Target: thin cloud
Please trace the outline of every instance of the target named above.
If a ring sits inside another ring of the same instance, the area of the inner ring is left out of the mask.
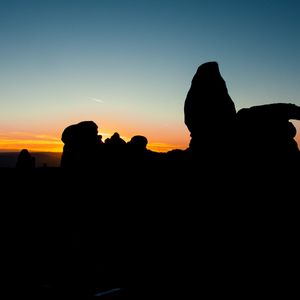
[[[105,102],[102,100],[97,98],[91,97],[89,97],[90,100],[95,102],[103,104]]]
[[[58,137],[45,134],[41,134],[33,133],[29,132],[17,131],[4,132],[0,131],[0,140],[10,140],[8,139],[16,140],[14,139],[23,140],[33,140],[52,141],[60,141],[60,139]]]

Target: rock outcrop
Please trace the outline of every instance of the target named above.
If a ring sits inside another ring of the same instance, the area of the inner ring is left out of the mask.
[[[92,121],[82,121],[82,122],[68,126],[63,132],[61,138],[64,143],[63,153],[61,160],[61,167],[66,168],[95,168],[98,164],[99,150],[102,145],[101,140],[98,135],[98,128],[97,124]]]
[[[16,167],[18,169],[27,170],[34,169],[35,167],[35,157],[32,156],[28,150],[29,149],[22,149],[19,154],[17,158]]]
[[[236,111],[234,103],[229,95],[225,82],[220,73],[218,63],[213,61],[200,65],[192,80],[191,86],[187,94],[184,105],[184,117],[185,123],[191,134],[190,149],[192,153],[199,157],[216,159],[221,156],[226,160],[226,155],[230,154],[232,150],[227,147],[232,144],[234,130],[236,118]]]
[[[294,138],[296,134],[296,129],[290,121],[292,119],[300,120],[300,107],[290,103],[275,103],[273,104],[259,105],[248,108],[244,108],[238,111],[237,116],[237,148],[241,161],[250,161],[251,164],[269,167],[272,166],[276,168],[281,167],[292,167],[295,163],[299,163],[300,153],[296,142]]]

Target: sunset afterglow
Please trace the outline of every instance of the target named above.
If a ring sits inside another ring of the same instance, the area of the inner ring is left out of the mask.
[[[5,134],[0,132],[0,147],[1,151],[19,151],[25,148],[31,151],[46,152],[62,152],[63,144],[58,138],[49,136],[42,135],[35,135],[30,133],[18,132],[9,132]]]
[[[5,134],[0,132],[0,151],[5,152],[9,151],[16,152],[21,150],[25,148],[30,151],[37,152],[62,152],[63,148],[63,144],[60,138],[56,137],[39,134],[34,134],[22,132],[9,132]],[[154,142],[152,143],[148,143],[147,148],[150,150],[158,152],[166,152],[173,149],[185,149],[185,144],[180,144],[176,145],[163,143]],[[105,139],[110,137],[113,134],[103,133],[99,133],[103,136],[102,140],[105,141]],[[127,142],[131,139],[125,136],[120,137]]]

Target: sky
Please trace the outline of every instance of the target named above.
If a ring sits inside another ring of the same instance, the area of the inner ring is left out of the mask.
[[[99,133],[105,138],[117,132],[126,140],[137,134],[147,136],[149,149],[163,152],[172,149],[187,149],[190,139],[189,132],[184,123],[184,101],[194,75],[199,65],[208,61],[217,61],[229,93],[235,104],[237,110],[255,105],[280,102],[300,104],[300,0],[273,1],[255,0],[250,1],[128,0],[0,0],[0,150],[19,150],[23,148],[42,151],[62,151],[61,133],[66,127],[84,120],[93,120],[98,126]],[[300,121],[293,121],[298,131],[296,139],[300,146]]]

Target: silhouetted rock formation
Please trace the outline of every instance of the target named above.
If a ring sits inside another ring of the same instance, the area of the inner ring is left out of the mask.
[[[217,160],[221,156],[224,160],[232,150],[227,147],[232,143],[236,118],[236,112],[234,103],[230,97],[227,90],[226,84],[221,75],[219,69],[217,62],[212,61],[200,65],[192,80],[191,86],[185,99],[184,110],[185,123],[191,134],[190,150],[199,157],[209,157]]]
[[[149,153],[147,149],[147,146],[148,142],[147,138],[141,135],[135,135],[137,136],[133,136],[129,142],[127,144],[127,150],[129,158],[131,161],[134,160],[144,160],[148,157],[147,156]]]
[[[106,163],[109,163],[115,165],[115,164],[124,163],[124,160],[126,156],[126,141],[120,137],[120,133],[116,132],[109,138],[105,139],[104,145],[105,151],[105,157]]]
[[[270,173],[275,169],[295,170],[299,164],[299,150],[295,141],[296,129],[289,120],[294,119],[300,120],[300,108],[294,104],[286,103],[277,103],[243,108],[236,113],[235,105],[228,93],[225,81],[220,74],[217,62],[208,62],[199,66],[185,100],[184,112],[185,116],[185,123],[191,133],[191,140],[189,150],[192,154],[193,162],[200,160],[203,164],[212,167],[222,167],[226,166],[237,167],[236,171],[246,173],[253,169],[259,169]]]
[[[119,149],[115,151],[120,151],[120,149],[125,149],[123,148],[127,145],[126,144],[125,140],[121,138],[119,133],[117,132],[115,132],[111,137],[106,139],[105,141],[105,145],[106,145],[112,149],[114,149],[112,150]]]
[[[136,135],[132,137],[131,140],[127,143],[130,148],[134,151],[145,151],[147,147],[148,141],[146,137],[141,135]]]
[[[269,167],[273,166],[274,168],[283,167],[291,168],[296,167],[295,163],[299,162],[299,150],[296,142],[294,138],[296,134],[296,127],[288,120],[295,119],[300,120],[300,107],[289,103],[277,103],[271,104],[255,106],[248,108],[244,108],[238,111],[237,116],[237,121],[238,143],[237,148],[240,155],[240,159],[245,161],[249,160],[253,167],[259,165],[260,168]]]
[[[61,160],[61,167],[66,168],[95,168],[98,164],[99,154],[102,144],[101,138],[98,134],[98,126],[92,121],[83,121],[79,123],[69,126],[63,131],[61,140],[65,143],[64,144],[63,152]]]
[[[27,170],[34,169],[35,167],[35,157],[31,156],[31,155],[27,149],[22,149],[19,154],[17,159],[16,166],[17,169]]]

